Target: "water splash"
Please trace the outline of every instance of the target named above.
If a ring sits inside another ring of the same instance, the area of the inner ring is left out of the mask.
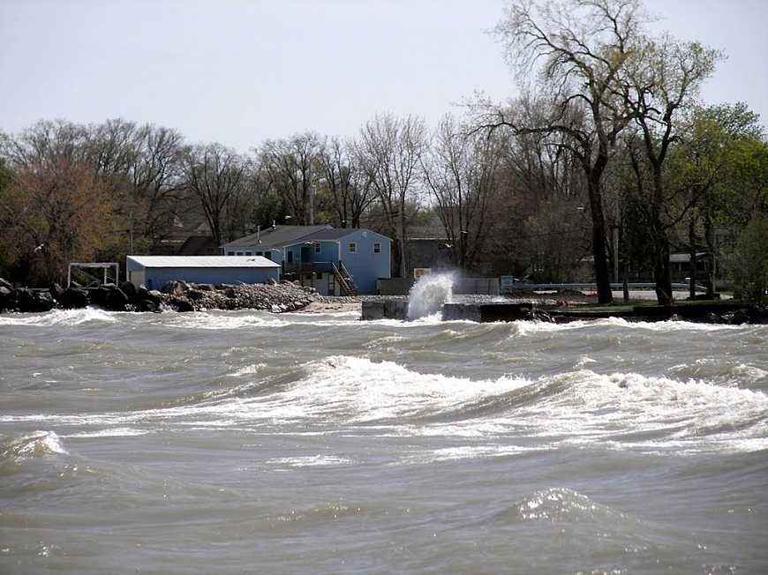
[[[455,273],[428,274],[418,279],[411,289],[408,296],[408,319],[413,320],[440,312],[444,303],[450,300],[453,294],[453,288],[456,278]]]

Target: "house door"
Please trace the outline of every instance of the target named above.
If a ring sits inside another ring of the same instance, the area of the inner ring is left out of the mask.
[[[301,249],[301,263],[307,263],[311,261],[311,255],[310,246],[302,246]]]
[[[326,274],[327,280],[327,294],[331,296],[335,295],[335,279],[333,274],[332,273],[328,273]]]

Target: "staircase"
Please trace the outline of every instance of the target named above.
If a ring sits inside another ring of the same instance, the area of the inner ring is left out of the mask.
[[[339,265],[332,264],[334,276],[341,288],[342,295],[347,296],[353,296],[357,295],[357,289],[354,280],[349,272],[342,262],[339,262]]]

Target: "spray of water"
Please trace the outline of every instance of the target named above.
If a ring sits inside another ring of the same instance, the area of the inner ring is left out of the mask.
[[[412,320],[434,314],[440,311],[444,303],[451,300],[456,274],[450,273],[429,274],[418,279],[411,289],[408,296],[408,319]]]

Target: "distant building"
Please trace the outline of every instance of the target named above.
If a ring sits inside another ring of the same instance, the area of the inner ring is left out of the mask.
[[[211,255],[219,255],[220,253],[219,247],[213,237],[204,235],[193,235],[188,237],[178,249],[175,255],[186,256]]]
[[[320,294],[327,295],[371,294],[376,292],[377,279],[391,278],[391,239],[367,229],[347,228],[337,229],[330,226],[283,226],[274,226],[221,246],[222,253],[227,256],[238,256],[261,255],[281,265],[284,278],[300,281],[302,285],[314,287]]]
[[[437,224],[415,227],[409,229],[409,236],[406,242],[406,256],[408,264],[408,269],[404,271],[403,277],[413,279],[424,270],[435,271],[452,268],[453,247],[447,238],[444,229]]]
[[[126,256],[126,268],[128,280],[138,287],[143,285],[148,289],[161,289],[167,282],[178,281],[213,284],[266,283],[272,280],[278,281],[280,277],[280,265],[265,258],[256,256],[242,257],[208,256]]]

